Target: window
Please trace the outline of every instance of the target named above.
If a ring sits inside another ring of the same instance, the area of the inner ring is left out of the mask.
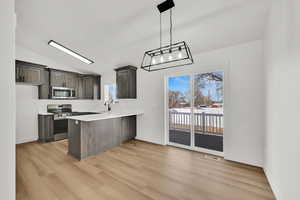
[[[114,100],[116,100],[116,84],[106,84],[104,87],[104,96],[105,94],[104,99],[105,101]]]

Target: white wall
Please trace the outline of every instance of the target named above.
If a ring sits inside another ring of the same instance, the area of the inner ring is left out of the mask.
[[[34,141],[38,139],[38,112],[47,112],[47,104],[72,104],[74,111],[91,111],[95,112],[104,110],[105,108],[103,105],[102,101],[96,100],[71,100],[67,101],[51,100],[38,100],[38,86],[16,85],[16,143],[22,143],[27,142]],[[64,65],[59,64],[24,47],[17,45],[16,48],[16,58],[22,60],[42,64],[49,66],[47,67],[72,71],[77,71],[71,68],[64,67]]]
[[[14,65],[14,28],[15,24],[14,15],[14,1],[8,0],[0,0],[0,25],[1,29],[0,34],[0,88],[1,95],[0,104],[1,115],[0,116],[1,129],[0,152],[1,163],[0,166],[0,199],[11,200],[15,200],[15,98]]]
[[[266,135],[265,144],[266,148],[265,157],[265,171],[275,194],[278,200],[296,200],[300,198],[299,182],[300,178],[300,150],[299,146],[300,136],[299,126],[300,100],[300,89],[299,91],[300,80],[299,76],[300,72],[300,0],[278,0],[273,2],[266,31],[265,53],[266,57],[266,87],[267,91],[266,98]]]
[[[122,100],[119,105],[114,105],[113,109],[139,109],[144,110],[145,114],[138,119],[138,132],[137,138],[143,140],[155,143],[162,144],[166,143],[164,135],[165,130],[164,123],[164,79],[166,75],[180,74],[184,74],[196,72],[205,72],[219,70],[224,70],[226,74],[225,87],[225,139],[224,144],[225,158],[227,159],[259,166],[263,164],[264,114],[263,58],[263,50],[262,41],[251,42],[213,51],[200,54],[194,55],[195,63],[193,66],[189,66],[149,73],[142,70],[138,70],[138,100]],[[103,75],[103,83],[113,83],[116,76],[112,73]]]

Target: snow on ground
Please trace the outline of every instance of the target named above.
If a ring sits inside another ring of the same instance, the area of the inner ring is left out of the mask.
[[[223,114],[223,108],[198,108],[194,110],[194,113],[203,113],[203,112],[211,114]],[[172,111],[182,113],[190,113],[191,111],[191,109],[187,108],[174,108],[169,110]]]

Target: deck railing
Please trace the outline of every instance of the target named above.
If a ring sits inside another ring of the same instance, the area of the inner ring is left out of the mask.
[[[223,136],[223,128],[224,130],[223,121],[223,114],[216,114],[201,112],[203,113],[194,113],[194,130],[196,134],[203,134],[212,135]],[[169,129],[172,130],[179,130],[183,131],[188,132],[191,130],[191,113],[169,111]]]

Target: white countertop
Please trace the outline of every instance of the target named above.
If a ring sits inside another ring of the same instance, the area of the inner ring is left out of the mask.
[[[40,112],[37,114],[42,115],[53,115],[53,113],[44,112]]]
[[[141,111],[126,111],[118,112],[110,111],[112,112],[107,112],[100,114],[87,115],[77,116],[71,116],[66,118],[69,119],[81,121],[87,122],[94,121],[109,119],[123,117],[127,116],[140,115],[145,114]]]

